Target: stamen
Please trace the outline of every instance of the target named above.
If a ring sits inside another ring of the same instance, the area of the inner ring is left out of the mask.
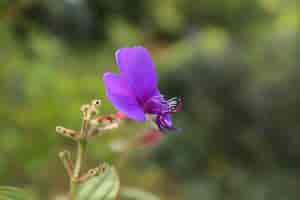
[[[168,112],[170,113],[174,113],[178,112],[182,105],[182,101],[181,98],[175,97],[173,97],[167,100],[168,104]]]

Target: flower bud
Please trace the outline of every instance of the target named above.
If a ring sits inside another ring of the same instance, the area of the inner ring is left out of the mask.
[[[63,134],[65,129],[64,127],[58,126],[56,128],[56,132],[60,134]]]
[[[59,153],[59,157],[61,160],[67,172],[69,177],[71,177],[73,172],[73,167],[74,169],[73,163],[71,159],[71,153],[68,151],[65,150]]]
[[[92,123],[96,124],[100,124],[98,125],[103,124],[109,124],[113,122],[114,120],[115,119],[111,116],[106,116],[102,117],[98,117],[93,120],[94,122]]]
[[[107,125],[103,127],[98,128],[98,130],[99,132],[104,131],[111,130],[119,127],[119,123],[115,122],[116,123],[112,123]]]
[[[57,126],[56,128],[56,132],[59,133],[59,134],[64,136],[67,137],[74,139],[78,139],[80,136],[79,132],[73,131],[75,130],[65,128],[61,126]]]
[[[89,176],[96,176],[98,174],[99,170],[99,168],[93,168],[95,169],[90,169],[88,172]]]
[[[92,102],[92,106],[96,107],[97,109],[100,105],[101,107],[101,100],[97,99],[98,100],[93,100]]]
[[[84,114],[86,114],[90,108],[90,105],[89,104],[85,104],[81,106],[80,111]]]

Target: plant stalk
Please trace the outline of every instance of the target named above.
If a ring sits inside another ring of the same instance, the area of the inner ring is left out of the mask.
[[[76,181],[79,177],[80,176],[80,172],[82,165],[82,163],[84,155],[86,148],[86,140],[84,139],[82,139],[77,141],[77,152],[75,164],[74,168],[73,175],[70,179],[70,200],[76,200],[77,191],[78,185],[78,181]]]

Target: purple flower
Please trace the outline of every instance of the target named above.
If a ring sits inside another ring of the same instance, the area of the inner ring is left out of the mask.
[[[155,121],[159,129],[163,131],[170,130],[174,130],[171,118],[171,114],[177,112],[181,101],[179,98],[172,98],[167,101],[158,89],[158,79],[155,66],[147,49],[140,47],[134,47],[132,48],[122,48],[116,51],[115,55],[117,64],[120,70],[120,74],[116,74],[108,72],[103,75],[106,90],[106,94],[108,98],[112,103],[116,109],[123,113],[129,118],[141,122],[146,121],[146,114],[155,115]]]

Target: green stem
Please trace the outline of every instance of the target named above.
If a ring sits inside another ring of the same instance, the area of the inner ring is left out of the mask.
[[[84,140],[78,140],[77,143],[77,154],[74,169],[73,175],[70,180],[70,200],[76,200],[76,195],[78,186],[78,182],[74,179],[76,179],[79,177],[81,168],[82,166],[83,157],[86,149],[86,140],[82,139]]]

